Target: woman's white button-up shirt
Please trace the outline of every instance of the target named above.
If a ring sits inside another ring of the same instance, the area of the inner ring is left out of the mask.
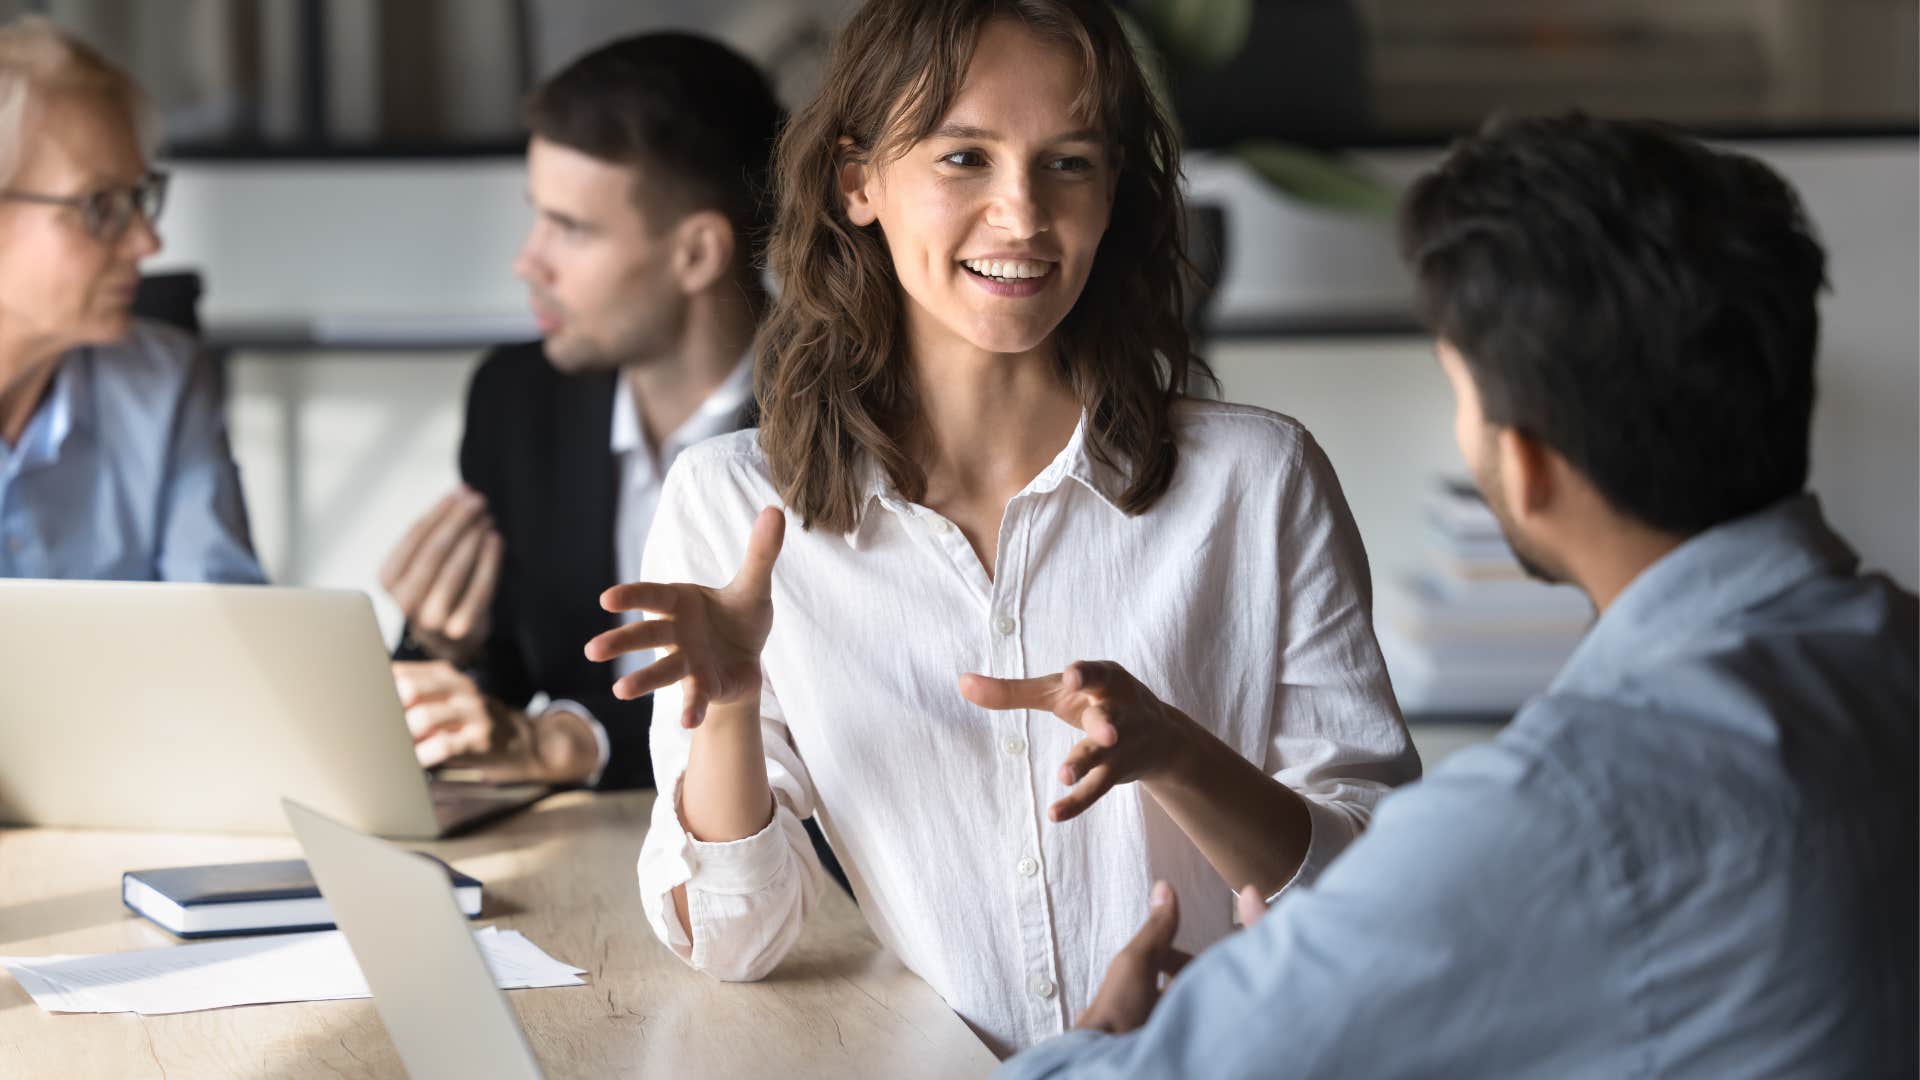
[[[874,933],[1003,1055],[1066,1029],[1145,916],[1152,881],[1168,879],[1182,899],[1181,947],[1197,951],[1231,930],[1232,890],[1140,785],[1118,786],[1077,819],[1053,824],[1044,809],[1064,792],[1056,771],[1081,733],[1046,712],[985,712],[958,694],[962,672],[1021,678],[1058,672],[1076,660],[1111,660],[1308,800],[1313,839],[1296,884],[1309,880],[1363,828],[1377,799],[1420,772],[1372,631],[1366,555],[1327,458],[1295,420],[1253,407],[1188,401],[1177,410],[1178,464],[1169,491],[1139,516],[1118,507],[1125,477],[1086,453],[1082,430],[1005,509],[991,576],[957,528],[934,511],[901,499],[870,464],[862,514],[851,533],[803,532],[793,515],[773,578],[774,627],[763,654],[763,737],[777,813],[761,834],[725,844],[692,840],[676,809],[692,733],[682,730],[679,687],[658,692],[650,744],[660,797],[637,866],[643,905],[654,932],[688,963],[727,980],[766,975],[791,947],[824,879],[800,821],[816,813]],[[779,502],[754,430],[715,438],[684,451],[667,479],[642,565],[648,580],[723,585],[739,567],[756,513]],[[676,919],[670,891],[686,884],[692,938]]]

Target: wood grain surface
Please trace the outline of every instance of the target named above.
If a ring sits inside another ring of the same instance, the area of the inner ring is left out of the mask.
[[[750,984],[725,984],[686,967],[646,928],[633,871],[653,796],[647,792],[610,795],[562,794],[462,839],[419,845],[485,883],[484,923],[519,930],[552,956],[589,970],[587,986],[508,991],[546,1076],[571,1077],[982,1077],[996,1060],[930,988],[879,946],[851,901],[829,885],[793,953],[767,980]],[[164,1016],[47,1014],[11,978],[0,973],[0,1077],[393,1077],[404,1073],[371,1000],[262,1005]],[[119,874],[130,869],[299,857],[292,837],[253,837],[0,828],[0,956],[93,953],[175,945],[177,940],[120,905]]]

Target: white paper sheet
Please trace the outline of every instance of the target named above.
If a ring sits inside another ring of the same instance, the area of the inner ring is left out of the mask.
[[[222,940],[131,952],[74,956],[0,957],[0,964],[49,1012],[169,1014],[241,1005],[369,997],[369,989],[346,941],[338,930]],[[583,970],[555,960],[518,932],[486,927],[474,932],[486,962],[501,989],[584,985]]]

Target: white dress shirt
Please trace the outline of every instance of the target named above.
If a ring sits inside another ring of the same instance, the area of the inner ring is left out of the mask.
[[[616,382],[609,446],[617,461],[618,479],[613,542],[618,579],[623,582],[639,581],[642,556],[666,473],[683,450],[700,441],[741,428],[753,393],[750,350],[736,365],[729,375],[676,430],[660,441],[658,453],[647,443],[630,380],[624,371]],[[550,703],[544,709],[563,709],[586,719],[598,745],[598,763],[588,779],[589,785],[596,783],[608,764],[611,746],[602,723],[580,704],[569,700]],[[639,669],[650,653],[631,653],[616,658],[615,678]]]
[[[1295,420],[1252,407],[1188,401],[1176,415],[1180,460],[1170,489],[1144,514],[1129,517],[1116,505],[1125,479],[1084,452],[1082,430],[1005,509],[991,578],[956,525],[898,496],[869,462],[862,515],[851,533],[803,532],[793,514],[773,579],[774,627],[763,653],[763,735],[776,818],[761,834],[726,844],[688,837],[677,810],[691,734],[680,727],[681,688],[658,691],[650,740],[660,798],[637,864],[643,907],[656,934],[687,962],[724,979],[758,979],[783,959],[822,883],[801,819],[816,812],[875,934],[1003,1055],[1065,1030],[1145,916],[1151,882],[1166,878],[1183,900],[1180,946],[1195,951],[1230,931],[1234,882],[1223,882],[1187,836],[1137,784],[1117,787],[1075,820],[1047,822],[1044,808],[1065,791],[1055,773],[1081,733],[1048,713],[982,711],[957,692],[962,672],[1021,678],[1057,672],[1078,659],[1110,659],[1308,800],[1312,844],[1296,882],[1308,881],[1365,826],[1376,800],[1420,771],[1372,632],[1368,563],[1325,454]],[[779,502],[754,431],[741,431],[685,451],[667,479],[645,557],[645,578],[720,586],[736,572],[756,512]],[[686,883],[691,940],[675,918],[671,889]]]

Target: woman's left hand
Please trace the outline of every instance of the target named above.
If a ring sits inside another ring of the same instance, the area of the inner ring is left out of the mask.
[[[1060,781],[1072,789],[1049,808],[1051,821],[1066,821],[1082,813],[1116,784],[1153,779],[1176,770],[1201,730],[1186,714],[1164,703],[1117,664],[1104,661],[1080,661],[1057,674],[1025,679],[1005,679],[969,674],[960,678],[961,695],[978,706],[994,710],[1034,709],[1048,711],[1082,731],[1087,736],[1074,746],[1059,770]]]

